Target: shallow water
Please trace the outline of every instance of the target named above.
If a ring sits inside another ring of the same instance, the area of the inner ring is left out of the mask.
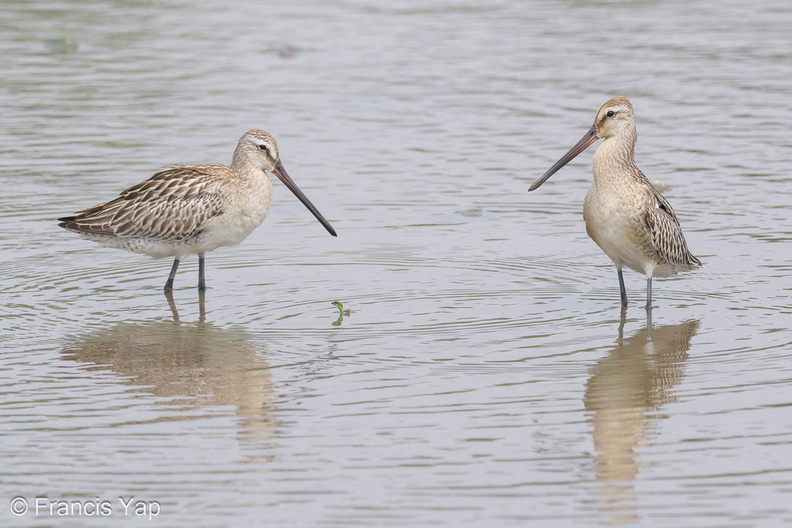
[[[792,522],[787,496],[792,488],[791,349],[792,193],[788,124],[792,118],[791,8],[784,2],[477,2],[302,2],[285,5],[218,2],[8,2],[3,7],[0,151],[0,251],[3,282],[1,430],[3,525],[149,525],[148,514],[167,526],[548,526],[615,525],[720,527],[775,526]],[[286,169],[340,233],[334,240],[279,183],[269,219],[241,245],[208,254],[206,302],[198,301],[196,260],[185,259],[176,280],[173,309],[161,292],[171,262],[101,248],[57,228],[52,219],[106,199],[169,163],[228,162],[238,136],[256,126],[276,135]],[[585,234],[580,206],[591,179],[588,151],[532,194],[526,188],[590,127],[596,108],[612,95],[628,95],[636,108],[639,135],[637,162],[650,178],[662,181],[703,269],[654,283],[655,308],[647,322],[642,276],[625,274],[632,305],[621,314],[615,269]],[[110,503],[109,515],[59,515],[57,501]],[[121,505],[131,497],[145,505],[139,516]],[[15,496],[28,501],[28,513],[14,516]],[[333,300],[352,310],[340,322]]]

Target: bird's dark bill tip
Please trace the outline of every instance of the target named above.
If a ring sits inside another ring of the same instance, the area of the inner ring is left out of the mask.
[[[538,188],[554,174],[600,138],[597,134],[596,125],[593,125],[575,145],[546,171],[546,173],[534,182],[528,190],[532,191]]]

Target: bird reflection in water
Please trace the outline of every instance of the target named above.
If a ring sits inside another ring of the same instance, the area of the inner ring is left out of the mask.
[[[174,322],[180,322],[180,318],[178,309],[174,299],[172,291],[165,291],[164,293],[170,309]],[[205,296],[205,291],[200,289],[198,293],[199,305],[199,323],[204,323],[206,319]]]
[[[625,315],[623,309],[617,346],[594,366],[586,387],[583,404],[589,412],[595,451],[597,494],[601,512],[605,514],[605,524],[614,525],[632,524],[638,520],[636,491],[634,484],[642,463],[639,459],[641,449],[650,444],[663,415],[659,412],[662,407],[676,401],[674,388],[681,382],[692,339],[700,325],[700,320],[691,320],[675,325],[666,325],[651,329],[651,310],[648,314],[646,327],[627,339],[622,338]]]
[[[274,423],[272,397],[273,389],[264,349],[243,331],[223,329],[204,322],[205,312],[202,304],[200,321],[196,323],[181,323],[171,298],[174,321],[161,321],[121,324],[74,338],[62,349],[62,357],[74,361],[87,371],[110,371],[119,376],[118,383],[129,387],[127,393],[152,394],[162,406],[149,422],[193,420],[229,415],[238,418],[231,430],[250,460],[270,460],[268,447],[274,437]],[[222,428],[212,430],[213,435],[224,433]]]

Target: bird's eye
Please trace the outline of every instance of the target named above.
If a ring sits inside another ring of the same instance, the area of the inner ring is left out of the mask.
[[[606,115],[609,117],[611,117],[615,115],[615,112],[613,110],[609,110]]]
[[[261,151],[267,151],[268,149],[266,145],[260,144],[259,146],[258,144],[258,149]]]

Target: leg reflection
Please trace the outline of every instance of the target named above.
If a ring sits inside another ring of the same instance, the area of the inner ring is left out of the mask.
[[[179,315],[178,310],[175,303],[173,295],[172,290],[165,290],[165,295],[174,320],[174,322],[179,322]]]
[[[174,322],[180,322],[179,312],[174,299],[172,291],[166,291],[165,294]],[[199,310],[199,322],[204,323],[206,319],[205,294],[205,291],[199,290],[198,294]]]

